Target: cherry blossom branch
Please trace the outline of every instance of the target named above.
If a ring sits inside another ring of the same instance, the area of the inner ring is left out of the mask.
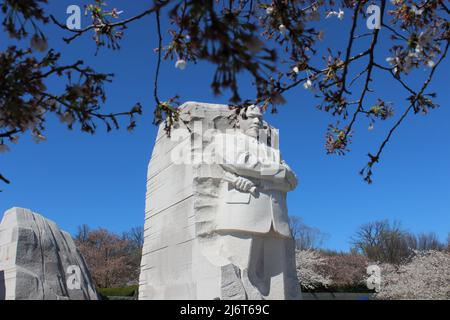
[[[385,67],[377,63],[374,63],[374,66],[380,69],[388,72],[392,75],[394,79],[400,83],[404,88],[412,94],[414,95],[417,93],[412,89],[398,76],[397,77],[393,71],[393,68],[391,68]]]
[[[9,138],[13,136],[13,135],[18,133],[22,131],[21,130],[15,129],[11,130],[6,132],[0,133],[0,138]]]
[[[381,155],[385,147],[390,140],[391,137],[396,130],[404,120],[411,111],[415,109],[415,105],[420,97],[422,96],[432,79],[434,73],[439,65],[443,60],[447,54],[450,45],[450,41],[447,41],[446,47],[443,53],[438,61],[432,68],[428,77],[422,86],[422,87],[418,93],[414,95],[411,103],[394,125],[390,130],[378,149],[377,154],[373,155],[369,153],[368,155],[370,160],[366,167],[362,169],[360,173],[363,175],[365,171],[366,173],[364,180],[369,183],[373,182],[371,178],[373,174],[372,169],[375,163],[378,163]]]
[[[360,97],[358,106],[356,110],[353,115],[351,120],[345,131],[345,134],[342,141],[346,141],[350,133],[358,115],[363,109],[363,104],[366,93],[369,91],[369,85],[370,81],[372,81],[371,77],[374,65],[374,53],[376,45],[377,45],[378,37],[380,29],[375,29],[373,35],[372,43],[369,49],[369,62],[366,68],[367,74],[363,90]],[[386,0],[382,0],[381,5],[380,12],[380,16],[381,22],[383,19],[384,12]]]
[[[82,35],[88,31],[93,29],[104,28],[112,29],[112,28],[124,26],[132,22],[140,19],[158,10],[164,5],[162,4],[153,7],[135,16],[118,22],[103,24],[93,24],[86,27],[82,29],[72,29],[61,23],[52,15],[50,15],[51,20],[58,26],[63,29],[70,32],[74,33],[74,35],[70,37],[64,37],[63,40],[67,43],[71,42]],[[165,1],[166,5],[169,1]]]
[[[352,25],[349,38],[348,45],[346,51],[346,55],[345,60],[346,62],[350,58],[352,46],[353,46],[354,36],[357,24],[358,17],[359,11],[363,2],[362,1],[358,1],[358,3],[354,10],[353,16],[352,19]],[[346,79],[348,70],[348,66],[349,64],[348,63],[344,65],[343,72],[340,84],[341,84],[341,89],[339,92],[339,98],[341,98],[344,92],[349,93],[346,88]]]
[[[10,184],[10,181],[1,174],[0,175],[0,180],[6,183],[6,184]],[[1,193],[3,191],[1,190],[0,190]]]
[[[365,51],[360,53],[342,62],[338,65],[337,64],[337,69],[340,69],[361,58],[369,54],[371,52],[368,50]],[[304,77],[299,79],[298,79],[290,85],[283,87],[282,86],[278,92],[283,93],[297,86],[305,81],[309,79],[309,77]],[[315,77],[327,72],[330,68],[325,68],[320,70],[312,67],[310,67],[306,68],[315,71],[314,76]]]

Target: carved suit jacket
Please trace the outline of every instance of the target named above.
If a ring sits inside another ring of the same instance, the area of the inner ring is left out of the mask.
[[[232,230],[261,233],[267,233],[272,229],[281,236],[291,237],[289,226],[286,202],[286,193],[297,186],[297,178],[288,165],[281,160],[278,151],[242,133],[217,135],[214,141],[214,149],[216,158],[220,163],[225,172],[225,176],[244,177],[252,181],[256,187],[255,192],[243,192],[236,190],[230,178],[224,180],[221,185],[218,208],[216,219],[216,230]]]

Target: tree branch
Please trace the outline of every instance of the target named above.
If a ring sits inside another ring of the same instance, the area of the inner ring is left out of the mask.
[[[363,179],[369,183],[373,182],[371,178],[373,173],[372,168],[374,164],[379,162],[380,157],[385,147],[389,141],[391,137],[396,130],[404,120],[414,107],[417,101],[422,95],[428,86],[432,79],[434,73],[439,65],[443,60],[447,54],[449,49],[450,41],[447,41],[446,47],[442,55],[438,61],[433,67],[428,77],[419,92],[415,96],[409,107],[408,107],[390,130],[388,134],[381,144],[376,154],[374,155],[368,154],[370,160],[366,167],[361,170],[361,174],[364,174],[364,170],[368,172]]]
[[[111,28],[117,27],[124,26],[132,22],[140,19],[158,10],[163,6],[169,2],[168,0],[163,4],[157,5],[135,16],[118,22],[105,24],[93,24],[89,26],[79,30],[75,29],[70,29],[65,25],[61,23],[52,15],[50,15],[51,20],[58,26],[63,29],[74,33],[74,35],[70,37],[64,37],[63,40],[67,43],[69,43],[86,32],[93,29],[100,28]]]

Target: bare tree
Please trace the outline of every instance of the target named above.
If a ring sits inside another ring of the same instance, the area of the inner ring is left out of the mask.
[[[449,231],[447,238],[447,249],[450,253],[450,233]]]
[[[139,227],[134,227],[132,228],[128,231],[123,233],[122,238],[131,242],[135,247],[142,248],[144,241],[144,230],[142,226],[137,226]]]
[[[138,284],[138,280],[140,271],[140,266],[142,255],[142,249],[144,242],[144,231],[143,227],[139,226],[138,227],[134,227],[127,231],[122,234],[122,239],[126,241],[128,245],[127,244],[126,250],[130,260],[132,266],[130,274],[130,280],[127,284]]]
[[[91,231],[88,225],[84,224],[80,226],[79,225],[77,229],[77,233],[75,236],[75,241],[77,241],[77,243],[84,243],[89,240],[88,239],[90,231]]]
[[[302,219],[297,216],[294,216],[290,215],[289,218],[289,225],[291,233],[292,236],[294,240],[297,240],[299,237],[300,231],[301,229]]]
[[[366,256],[369,260],[397,264],[402,262],[411,255],[412,250],[414,249],[411,245],[411,235],[400,227],[400,223],[395,222],[391,225],[387,219],[382,221],[377,221],[365,224],[360,227],[351,241],[355,249]]]
[[[373,261],[397,264],[401,263],[411,256],[413,250],[423,251],[432,250],[443,250],[446,246],[439,241],[438,237],[435,232],[423,233],[416,235],[404,230],[399,222],[395,222],[391,224],[388,220],[382,220],[365,224],[359,227],[356,233],[351,239],[354,251],[364,254],[368,258]]]
[[[311,227],[303,223],[302,219],[296,216],[289,216],[289,222],[291,233],[295,241],[296,247],[298,250],[302,250],[317,249],[321,247],[326,239],[327,235],[316,228]]]
[[[427,233],[422,233],[418,235],[417,236],[417,249],[420,250],[442,250],[446,247],[445,246],[444,244],[440,242],[438,237],[435,232],[431,232]]]

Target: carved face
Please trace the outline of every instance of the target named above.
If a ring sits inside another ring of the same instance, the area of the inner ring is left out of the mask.
[[[254,138],[258,138],[259,134],[259,130],[263,127],[262,114],[259,108],[255,106],[249,106],[246,111],[245,115],[241,114],[239,121],[240,130],[245,134]]]

